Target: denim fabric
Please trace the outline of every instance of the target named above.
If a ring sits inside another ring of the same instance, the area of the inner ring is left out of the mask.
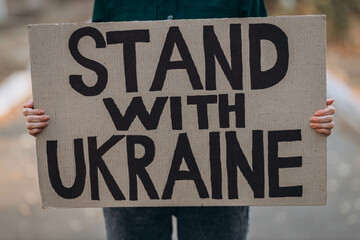
[[[144,207],[142,208],[104,208],[103,210],[105,219],[107,235],[107,240],[170,240],[172,232],[171,216],[173,215],[177,217],[178,239],[181,240],[245,240],[248,232],[249,212],[249,207],[158,207],[154,208]]]

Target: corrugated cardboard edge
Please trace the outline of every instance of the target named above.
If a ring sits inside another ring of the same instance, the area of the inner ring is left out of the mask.
[[[41,26],[57,26],[55,25],[61,26],[81,24],[87,24],[91,25],[95,24],[98,25],[109,24],[110,22],[91,23],[87,22],[79,22],[75,23],[56,23],[48,24],[50,23],[42,24],[29,24],[27,29],[30,37],[31,32],[34,27]],[[291,16],[274,16],[259,18],[246,18],[249,19],[277,19],[286,17],[289,18],[289,17],[293,18],[312,17],[322,18],[324,20],[325,24],[325,57],[326,55],[326,19],[326,15],[295,15]],[[212,21],[210,20],[228,19],[232,18],[217,18],[215,19],[190,19],[168,20],[163,20],[145,21],[141,21],[142,23],[151,22],[156,22],[171,21],[175,24],[179,21],[200,21],[207,20]],[[42,200],[42,208],[46,209],[59,208],[67,208],[65,207],[60,207],[52,205],[52,206],[43,201],[43,193],[40,188],[40,190]],[[308,204],[300,205],[302,204],[292,206],[325,206],[327,203],[327,194],[325,194],[322,202],[318,205],[312,205]],[[168,207],[166,206],[151,205],[150,203],[149,207]],[[272,205],[275,206],[289,206],[284,204]],[[270,206],[268,205],[252,205],[255,206]],[[128,21],[131,22],[141,22],[139,21]],[[36,162],[39,168],[39,161]],[[32,57],[30,53],[30,63]],[[326,169],[326,179],[327,177],[327,167]],[[87,208],[85,207],[76,207],[79,208]],[[37,157],[39,157],[38,152],[37,153]],[[325,182],[325,189],[327,185]],[[326,153],[327,151],[327,144],[326,147]],[[29,37],[29,43],[31,41]],[[31,53],[31,46],[30,51]],[[39,182],[40,184],[40,177]],[[31,71],[32,74],[32,68]],[[326,83],[325,86],[326,88]]]

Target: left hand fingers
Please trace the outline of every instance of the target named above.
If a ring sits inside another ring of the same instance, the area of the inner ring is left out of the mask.
[[[310,126],[315,129],[330,129],[334,128],[334,123],[332,122],[328,123],[311,123]]]
[[[333,115],[335,112],[336,111],[334,107],[330,105],[329,104],[326,108],[319,110],[315,112],[315,116],[320,116]]]

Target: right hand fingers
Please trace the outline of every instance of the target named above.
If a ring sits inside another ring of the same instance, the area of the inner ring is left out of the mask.
[[[312,119],[310,119],[312,123],[325,123],[332,122],[333,120],[333,116],[331,115],[327,115],[325,116],[314,116],[310,118]]]
[[[40,133],[44,130],[41,128],[36,129],[28,130],[28,133],[33,136],[36,137],[37,132],[38,133]]]
[[[40,115],[44,114],[44,111],[41,109],[40,109],[24,108],[23,111],[23,115],[25,116],[36,115]]]
[[[28,123],[26,124],[26,128],[29,130],[40,129],[44,128],[49,124],[46,122],[38,122],[36,123]]]
[[[315,116],[322,116],[331,115],[335,114],[336,109],[333,106],[329,105],[326,108],[319,110],[315,112]]]

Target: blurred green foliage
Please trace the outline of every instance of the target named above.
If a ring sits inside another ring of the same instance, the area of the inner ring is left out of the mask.
[[[270,15],[278,15],[301,14],[325,14],[327,17],[328,30],[328,34],[329,40],[335,41],[339,41],[347,40],[349,32],[355,24],[358,26],[360,25],[360,0],[265,0],[269,14]]]
[[[345,34],[348,30],[350,21],[352,20],[352,15],[359,15],[360,11],[360,0],[311,0],[311,1],[319,12],[326,14],[328,19],[332,22],[335,31],[341,34]]]

